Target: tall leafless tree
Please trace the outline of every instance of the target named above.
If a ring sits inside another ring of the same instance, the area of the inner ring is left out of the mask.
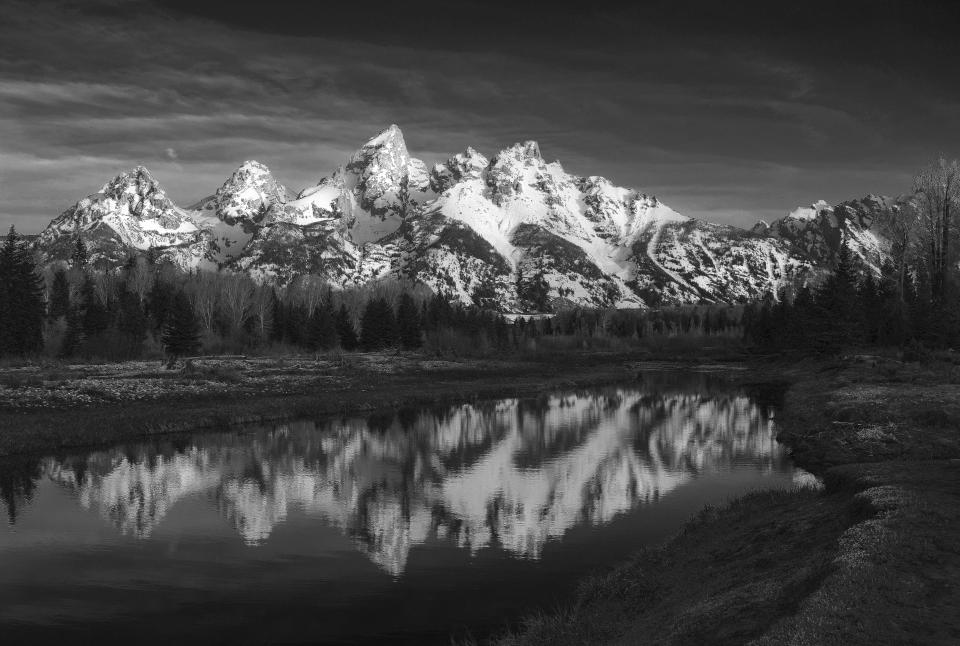
[[[105,271],[94,272],[93,276],[94,292],[100,303],[106,307],[116,295],[119,284],[119,277],[116,271],[109,269]]]
[[[294,298],[294,301],[302,304],[306,308],[308,316],[312,316],[317,307],[321,304],[328,289],[325,283],[319,276],[313,275],[304,275],[296,283],[291,286],[287,293]]]
[[[200,272],[187,283],[186,290],[194,310],[204,330],[208,332],[212,330],[215,316],[220,296],[220,276],[209,272]]]
[[[255,285],[251,279],[245,276],[229,275],[221,275],[220,286],[220,301],[231,332],[236,332],[240,330],[251,315],[254,299]]]
[[[254,296],[252,309],[254,318],[256,322],[258,335],[261,341],[266,341],[273,324],[273,309],[274,299],[272,288],[266,285],[261,285],[256,288],[256,292]]]
[[[914,188],[918,203],[918,219],[920,240],[927,248],[928,264],[933,299],[941,304],[945,301],[953,255],[951,239],[955,234],[952,222],[954,215],[960,206],[960,163],[956,160],[948,160],[942,156],[934,162],[920,171],[914,179]]]
[[[126,281],[126,289],[132,293],[136,294],[141,304],[144,302],[153,285],[154,279],[154,272],[146,258],[141,256],[136,259],[134,266],[127,272]]]

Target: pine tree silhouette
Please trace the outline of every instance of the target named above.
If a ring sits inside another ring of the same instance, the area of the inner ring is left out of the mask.
[[[107,305],[101,302],[96,295],[92,278],[86,275],[80,291],[82,312],[82,326],[84,334],[87,338],[95,336],[106,331],[110,324],[110,315]]]
[[[351,351],[357,348],[359,343],[352,319],[348,310],[345,304],[342,304],[337,314],[336,321],[337,334],[342,348],[347,351]]]
[[[423,342],[422,335],[422,327],[418,308],[415,301],[409,294],[405,292],[401,296],[398,308],[397,319],[397,326],[400,344],[405,349],[415,349],[421,347]]]
[[[360,342],[361,347],[366,350],[374,350],[393,346],[396,342],[396,324],[392,307],[384,298],[373,298],[367,305],[362,316]]]
[[[84,269],[88,262],[88,254],[86,246],[81,236],[78,234],[76,240],[71,258],[71,264],[73,268],[80,269]]]
[[[857,282],[849,247],[844,236],[838,249],[837,266],[833,274],[823,284],[816,297],[816,311],[815,315],[817,332],[816,340],[822,349],[828,351],[837,351],[852,340],[856,330]]]
[[[136,294],[122,289],[119,298],[119,308],[116,325],[120,344],[120,350],[123,357],[129,359],[137,358],[142,354],[143,344],[146,339],[149,321]]]
[[[322,304],[315,309],[309,320],[309,328],[307,336],[307,347],[312,350],[329,349],[335,346],[337,342],[337,330],[335,321],[332,313],[330,309],[329,301]]]
[[[172,357],[188,356],[197,352],[200,347],[200,324],[186,294],[182,291],[178,291],[173,298],[162,336],[162,341],[166,352]]]
[[[0,252],[0,354],[12,354],[21,355],[39,351],[43,346],[42,328],[45,310],[43,281],[38,274],[33,254],[11,225],[5,242]]]

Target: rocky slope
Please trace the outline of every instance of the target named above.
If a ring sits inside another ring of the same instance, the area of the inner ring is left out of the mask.
[[[210,252],[213,234],[188,213],[174,204],[151,174],[142,166],[120,174],[108,182],[96,193],[82,199],[55,219],[43,230],[34,243],[47,261],[69,259],[74,250],[76,238],[80,234],[87,246],[90,263],[94,266],[114,266],[123,262],[132,254],[147,252],[152,249],[160,257],[168,259],[178,265],[204,268],[216,266]]]
[[[770,224],[761,221],[751,230],[757,235],[773,237],[787,242],[791,247],[817,265],[828,266],[834,261],[842,239],[846,239],[853,256],[859,260],[863,266],[878,274],[884,261],[890,255],[893,223],[902,210],[910,205],[912,198],[908,195],[893,198],[883,196],[869,195],[862,198],[843,202],[832,206],[822,199],[808,207],[797,208],[783,218]]]
[[[175,205],[145,168],[123,173],[55,219],[35,243],[47,260],[68,260],[78,234],[87,242],[93,263],[103,266],[118,265],[132,254],[147,252],[185,268],[224,268],[248,273],[259,279],[283,283],[310,273],[340,288],[392,276],[418,280],[456,300],[514,311],[546,310],[566,305],[631,307],[704,302],[736,302],[759,297],[793,280],[802,280],[831,265],[843,230],[857,255],[875,269],[889,249],[886,223],[904,199],[869,197],[831,207],[824,202],[793,212],[772,224],[760,223],[751,231],[704,222],[681,215],[655,197],[596,176],[580,177],[567,173],[558,162],[546,162],[535,141],[515,144],[489,159],[471,148],[431,168],[409,155],[401,130],[393,125],[369,141],[331,175],[293,196],[259,162],[246,161],[213,195],[184,210]]]

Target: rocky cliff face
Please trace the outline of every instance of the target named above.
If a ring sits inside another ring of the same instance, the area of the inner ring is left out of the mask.
[[[842,240],[846,239],[854,257],[858,259],[862,266],[878,274],[885,259],[889,257],[891,242],[891,226],[903,209],[910,205],[913,197],[906,195],[893,198],[873,194],[862,198],[843,202],[833,206],[821,200],[808,207],[797,208],[784,217],[769,224],[761,222],[752,229],[754,233],[784,241],[797,253],[803,255],[816,265],[832,267]]]
[[[293,196],[259,162],[247,161],[211,196],[184,210],[175,205],[145,168],[122,174],[54,220],[35,243],[49,260],[68,258],[78,234],[89,244],[94,262],[111,265],[148,250],[183,267],[224,268],[283,283],[305,274],[314,274],[336,286],[356,285],[391,275],[418,280],[456,300],[514,311],[543,310],[567,305],[621,307],[704,302],[736,302],[757,297],[832,264],[842,234],[868,266],[877,267],[889,249],[887,222],[905,200],[871,196],[833,206],[821,202],[749,231],[705,222],[681,215],[655,197],[596,176],[581,177],[567,173],[559,162],[546,162],[536,142],[517,143],[489,158],[470,148],[431,168],[409,155],[401,130],[393,125],[369,141],[331,175]]]

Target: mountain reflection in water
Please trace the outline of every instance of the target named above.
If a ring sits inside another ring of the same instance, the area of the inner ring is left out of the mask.
[[[122,533],[146,540],[174,506],[188,496],[199,496],[230,522],[245,542],[253,547],[270,540],[272,532],[294,511],[340,529],[378,566],[396,578],[404,572],[411,548],[430,540],[446,541],[471,552],[496,546],[519,558],[538,559],[546,543],[580,524],[602,525],[640,505],[651,502],[696,477],[740,467],[766,472],[790,470],[784,449],[777,444],[769,409],[744,394],[704,391],[698,394],[640,387],[621,387],[555,395],[535,400],[514,399],[333,421],[297,421],[264,430],[199,435],[184,441],[145,442],[82,455],[43,459],[19,486],[5,485],[4,499],[11,510],[28,504],[31,478],[47,478],[72,492],[81,507],[95,511]]]

